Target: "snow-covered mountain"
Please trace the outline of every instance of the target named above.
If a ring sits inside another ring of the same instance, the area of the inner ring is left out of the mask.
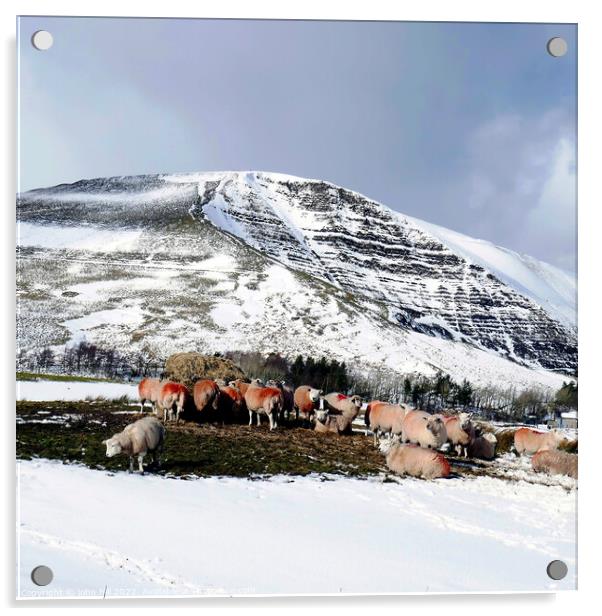
[[[87,336],[159,352],[167,348],[196,346],[210,350],[250,348],[273,351],[335,354],[367,366],[383,366],[396,371],[432,372],[438,369],[483,382],[555,382],[576,370],[575,280],[552,266],[404,215],[352,191],[325,182],[259,172],[218,172],[97,179],[27,192],[18,196],[21,312],[20,332],[26,346],[61,343],[85,330]]]

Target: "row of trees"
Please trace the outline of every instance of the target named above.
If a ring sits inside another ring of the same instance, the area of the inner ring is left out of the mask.
[[[22,371],[99,376],[109,378],[133,379],[142,376],[157,376],[163,371],[164,361],[156,359],[149,359],[147,355],[140,353],[128,356],[112,348],[106,348],[83,341],[71,346],[67,346],[60,352],[53,351],[50,347],[36,352],[27,352],[23,349],[19,351],[17,358],[17,369]]]
[[[469,409],[491,419],[501,419],[522,420],[529,418],[540,420],[549,415],[577,408],[578,400],[577,386],[575,382],[565,383],[555,394],[548,389],[534,387],[520,389],[515,386],[502,387],[496,386],[478,387],[466,379],[460,382],[454,381],[448,374],[440,373],[431,378],[419,375],[408,375],[401,379],[395,374],[385,369],[355,376],[351,380],[351,388],[367,398],[389,400],[404,403],[431,412],[443,409],[456,408]]]
[[[519,390],[515,386],[501,387],[477,387],[466,379],[459,382],[442,372],[430,377],[412,374],[401,378],[398,374],[386,369],[357,372],[350,372],[344,362],[298,355],[292,363],[276,352],[266,356],[257,352],[234,351],[223,354],[239,365],[246,374],[256,378],[282,380],[292,383],[295,387],[304,384],[324,390],[360,394],[366,399],[378,399],[400,402],[429,411],[451,408],[470,409],[492,419],[524,419],[530,417],[540,420],[550,413],[557,413],[578,408],[578,387],[575,382],[566,382],[556,393],[533,387]],[[82,374],[112,378],[132,379],[144,376],[160,377],[164,366],[164,360],[143,352],[128,356],[116,350],[82,341],[75,345],[65,347],[61,353],[48,348],[28,353],[21,350],[17,358],[17,369],[35,372],[53,372],[65,374]]]
[[[277,353],[273,353],[266,356],[256,352],[238,352],[227,352],[225,356],[239,365],[246,374],[264,380],[283,380],[291,383],[296,387],[303,384],[329,391],[348,391],[350,384],[345,363],[334,360],[328,360],[324,357],[317,359],[310,356],[306,357],[299,355],[292,363]]]

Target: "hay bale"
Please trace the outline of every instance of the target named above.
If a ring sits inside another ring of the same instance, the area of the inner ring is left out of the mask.
[[[495,436],[497,437],[498,441],[496,449],[496,454],[501,454],[511,452],[514,445],[514,435],[516,431],[516,428],[510,428],[508,429],[503,429],[495,432]]]
[[[246,378],[244,371],[230,360],[226,358],[199,354],[194,352],[185,352],[171,355],[167,360],[165,366],[165,376],[169,379],[183,384],[191,388],[198,379],[223,379],[227,382],[240,378],[242,379]]]
[[[559,444],[558,449],[559,449],[568,453],[572,453],[577,454],[578,452],[578,440],[565,439]]]

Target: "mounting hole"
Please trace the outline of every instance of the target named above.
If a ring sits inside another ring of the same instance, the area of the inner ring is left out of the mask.
[[[53,572],[49,567],[41,565],[34,568],[31,573],[31,578],[34,583],[38,586],[44,586],[49,585],[53,578]]]
[[[560,580],[567,576],[568,571],[568,567],[563,561],[559,560],[552,560],[548,565],[546,570],[549,577],[554,580]]]
[[[31,38],[32,44],[36,49],[43,51],[47,50],[51,48],[53,44],[53,37],[51,33],[47,31],[43,30],[39,30],[34,33]]]
[[[567,52],[568,48],[567,42],[563,38],[559,37],[554,37],[549,40],[547,44],[547,50],[550,55],[554,57],[560,57],[564,56]]]

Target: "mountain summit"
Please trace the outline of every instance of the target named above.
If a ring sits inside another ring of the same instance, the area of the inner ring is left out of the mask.
[[[279,322],[285,332],[300,314],[311,320],[313,301],[330,307],[316,331],[334,326],[333,300],[342,313],[354,312],[371,321],[377,339],[397,331],[407,343],[408,338],[439,348],[473,348],[480,357],[490,356],[531,369],[570,374],[576,371],[575,280],[553,266],[402,214],[357,193],[323,181],[263,172],[215,172],[94,179],[32,191],[17,196],[23,258],[28,259],[43,251],[54,260],[69,250],[75,259],[97,254],[113,253],[112,262],[129,260],[145,279],[150,268],[174,266],[187,281],[208,259],[221,264],[224,275],[248,271],[249,262],[261,260],[263,271],[274,263],[270,276],[282,275],[282,284],[272,281],[286,308],[297,312]],[[212,313],[225,330],[242,326],[237,312],[259,316],[274,298],[253,299],[267,306],[251,305],[250,297],[210,302],[206,314],[196,312],[197,304],[185,318],[205,324]],[[370,362],[386,361],[387,351],[379,357],[372,340],[352,353]],[[83,227],[89,231],[89,241],[73,245],[65,233],[71,227],[73,240]],[[429,367],[449,371],[450,362],[431,357],[424,361]],[[262,337],[246,320],[246,332],[251,341]],[[162,296],[175,277],[170,275],[156,292]],[[317,323],[308,324],[308,346],[315,344],[310,334]],[[194,288],[194,280],[180,288],[181,295]],[[226,333],[223,346],[231,343],[232,332]],[[342,348],[349,342],[342,338],[337,342]],[[171,302],[179,301],[172,289]],[[98,241],[105,234],[110,241]]]

